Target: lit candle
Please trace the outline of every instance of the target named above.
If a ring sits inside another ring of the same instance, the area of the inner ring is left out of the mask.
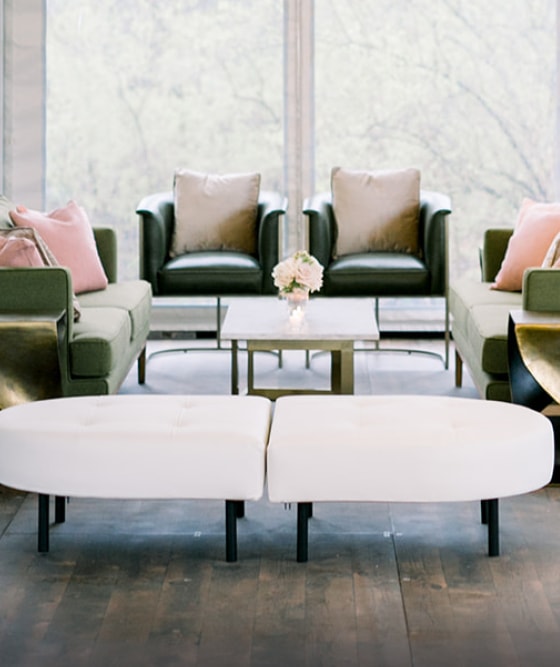
[[[296,306],[290,313],[289,317],[290,323],[294,326],[300,325],[303,319],[304,315],[304,309],[300,306]]]

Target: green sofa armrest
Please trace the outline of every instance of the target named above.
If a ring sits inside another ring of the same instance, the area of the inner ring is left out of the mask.
[[[68,342],[73,336],[73,297],[72,282],[70,270],[64,267],[33,267],[31,268],[0,268],[0,312],[17,317],[19,313],[23,315],[62,312],[66,313],[66,325],[64,329],[64,340],[61,340],[61,349],[68,351]],[[61,369],[63,374],[67,373],[68,360],[65,354],[61,356]]]
[[[117,237],[115,229],[111,227],[94,227],[93,230],[98,253],[106,275],[110,283],[117,283],[117,268],[118,264],[117,249]]]
[[[64,267],[32,267],[30,268],[0,268],[0,311],[4,313],[15,314],[19,312],[29,313],[40,312],[54,312],[62,310],[72,311],[73,304],[72,283],[70,270]]]
[[[523,279],[522,298],[522,307],[526,310],[541,312],[560,312],[560,270],[554,269],[530,268],[525,271]]]
[[[481,277],[483,282],[493,282],[500,268],[506,252],[510,237],[513,233],[513,228],[490,228],[485,231],[480,255],[481,267]]]

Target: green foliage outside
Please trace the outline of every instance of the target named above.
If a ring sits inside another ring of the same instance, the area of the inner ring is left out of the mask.
[[[422,170],[422,187],[449,193],[455,210],[451,218],[452,274],[477,271],[477,250],[484,228],[493,225],[513,225],[522,198],[553,199],[555,92],[555,3],[551,0],[511,0],[507,3],[472,0],[319,0],[315,1],[315,189],[328,189],[331,166],[377,169],[417,166]],[[56,207],[73,197],[86,208],[93,223],[117,226],[121,255],[120,277],[133,277],[138,274],[136,205],[146,193],[171,189],[176,166],[211,172],[261,171],[263,188],[284,190],[284,3],[279,0],[94,0],[48,0],[47,49],[47,206]]]

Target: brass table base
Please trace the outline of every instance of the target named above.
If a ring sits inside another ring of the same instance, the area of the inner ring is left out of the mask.
[[[25,318],[18,316],[17,320],[5,314],[0,317],[0,338],[2,342],[0,349],[0,409],[27,402],[62,396],[59,343],[65,324],[63,314],[31,315]]]

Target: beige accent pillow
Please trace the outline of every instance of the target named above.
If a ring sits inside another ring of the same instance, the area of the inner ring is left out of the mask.
[[[374,251],[398,252],[419,254],[418,231],[420,196],[420,170],[413,168],[385,171],[357,171],[334,167],[331,174],[331,186],[334,216],[337,224],[338,234],[335,245],[335,256]]]
[[[541,266],[541,268],[552,268],[556,269],[560,268],[560,233],[558,233],[553,240],[548,250]]]
[[[257,173],[245,173],[222,175],[205,174],[184,169],[175,171],[174,184],[175,228],[170,251],[170,256],[177,256],[190,251],[213,250],[234,250],[255,256],[257,248],[257,212],[261,176]]]
[[[16,205],[9,200],[3,195],[0,195],[0,229],[8,229],[13,228],[13,224],[11,220],[9,215],[9,211],[15,209]]]

